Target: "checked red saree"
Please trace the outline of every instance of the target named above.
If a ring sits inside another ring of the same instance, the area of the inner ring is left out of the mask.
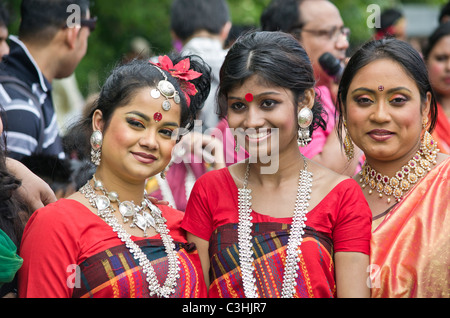
[[[148,284],[144,273],[128,249],[108,224],[78,201],[67,199],[61,199],[36,211],[29,220],[24,232],[20,253],[24,260],[23,266],[19,271],[19,297],[24,298],[64,298],[77,297],[114,298],[118,297],[129,298],[149,297]],[[207,293],[199,257],[194,245],[187,243],[184,230],[180,227],[184,213],[162,205],[160,207],[176,247],[180,269],[175,292],[169,297],[206,297]],[[155,271],[160,285],[167,279],[167,256],[159,234],[147,238],[132,236],[132,240],[139,245],[150,261]]]
[[[253,251],[256,283],[258,295],[262,298],[280,298],[281,294],[287,243],[288,243],[290,225],[279,223],[267,222],[254,224],[252,235]],[[303,242],[301,246],[300,267],[298,274],[296,290],[294,297],[301,298],[324,297],[336,297],[336,287],[334,277],[333,253],[331,240],[310,228],[306,228]],[[239,262],[239,256],[237,240],[237,224],[228,224],[215,230],[210,241],[211,268],[210,272],[211,280],[209,292],[209,297],[216,298],[245,298]]]
[[[336,297],[336,289],[333,254],[337,252],[360,252],[368,255],[371,231],[371,212],[358,184],[351,178],[338,183],[312,210],[307,213],[306,230],[302,241],[296,291],[293,297]],[[238,189],[227,168],[207,173],[197,180],[190,197],[182,224],[182,228],[196,236],[209,242],[210,272],[209,298],[244,297],[239,257],[238,230]],[[287,246],[292,218],[277,218],[252,211],[252,241],[257,292],[260,297],[280,297],[283,278]]]
[[[138,263],[132,256],[128,249],[125,245],[119,245],[91,257],[80,264],[80,274],[79,278],[80,284],[73,289],[73,298],[150,298],[146,276],[142,271]],[[191,252],[196,253],[193,245],[174,242],[177,247],[181,270],[175,291],[170,297],[173,298],[194,298],[207,296],[203,292],[198,283],[202,273],[196,270],[201,267],[197,257],[198,264],[193,264]],[[136,242],[151,261],[153,267],[157,275],[159,284],[162,285],[167,277],[168,267],[167,257],[163,246],[161,240],[155,240],[147,239]]]

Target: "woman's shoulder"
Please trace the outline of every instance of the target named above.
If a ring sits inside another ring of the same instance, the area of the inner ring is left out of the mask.
[[[203,174],[198,180],[209,180],[217,178],[224,178],[228,177],[229,173],[228,168],[226,167],[218,169],[212,170],[211,170]]]
[[[25,230],[28,231],[33,228],[36,231],[42,231],[50,236],[50,232],[58,232],[62,233],[64,232],[71,233],[75,231],[80,231],[87,222],[95,221],[92,217],[95,215],[85,206],[76,200],[62,198],[35,211],[28,220]]]
[[[363,196],[362,190],[356,181],[348,176],[342,175],[318,164],[313,162],[310,166],[313,173],[313,188],[312,190],[314,201],[309,205],[314,206],[319,205],[319,203],[324,204],[324,202],[337,206],[351,197],[355,197],[355,200],[360,200]]]
[[[170,219],[170,222],[176,222],[183,219],[184,215],[184,212],[181,211],[174,208],[169,205],[157,204],[157,206],[160,210],[162,214],[169,222]]]
[[[214,186],[219,184],[223,186],[224,185],[234,181],[227,167],[223,168],[209,171],[199,177],[195,183],[194,187],[196,186],[200,186],[208,188],[214,188]]]
[[[61,218],[70,217],[74,211],[82,211],[84,212],[89,210],[86,206],[76,200],[67,198],[62,198],[45,206],[35,211],[32,215],[38,215],[41,217],[56,217]]]
[[[339,188],[346,187],[354,187],[354,186],[358,187],[357,183],[353,179],[348,176],[343,175],[310,160],[311,169],[313,173],[313,177],[316,187],[322,190],[321,192],[325,193],[329,193],[331,191],[335,188],[339,186]]]

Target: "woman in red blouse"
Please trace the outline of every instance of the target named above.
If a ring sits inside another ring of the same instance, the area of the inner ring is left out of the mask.
[[[230,50],[221,69],[218,96],[221,115],[226,117],[238,143],[245,148],[251,157],[226,168],[205,174],[194,185],[185,213],[182,226],[188,233],[188,240],[196,244],[211,297],[369,297],[368,281],[369,247],[371,232],[371,212],[357,183],[349,178],[335,173],[302,156],[298,145],[306,145],[314,128],[324,125],[323,111],[315,96],[313,71],[307,54],[294,38],[281,32],[256,32],[241,37]]]
[[[23,236],[20,254],[24,261],[19,273],[19,297],[190,297],[206,297],[206,290],[199,258],[194,246],[186,241],[185,233],[180,226],[183,213],[167,206],[155,205],[149,201],[144,190],[147,178],[163,171],[171,159],[171,152],[183,127],[192,126],[197,112],[208,95],[210,87],[209,69],[198,57],[170,57],[159,57],[159,64],[136,60],[115,69],[106,81],[91,112],[72,132],[86,132],[86,143],[90,138],[91,148],[91,160],[97,167],[94,176],[78,192],[66,199],[62,199],[36,211],[27,224]]]

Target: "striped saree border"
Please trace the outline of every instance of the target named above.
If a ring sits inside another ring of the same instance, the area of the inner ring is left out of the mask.
[[[93,298],[97,297],[104,298],[145,298],[150,297],[146,277],[143,273],[138,263],[133,257],[126,246],[123,244],[108,249],[90,257],[80,264],[80,274],[81,286],[78,288],[74,288],[73,298]],[[198,258],[198,254],[193,244],[189,244],[174,242],[176,246],[178,257],[180,261],[180,277],[177,281],[177,286],[175,292],[171,297],[176,298],[188,298],[201,296],[199,285],[202,281],[202,273],[198,271],[199,264],[193,264],[192,257]],[[157,275],[160,284],[165,280],[168,270],[167,255],[161,240],[144,239],[136,242],[151,261]]]
[[[281,289],[286,258],[286,248],[289,238],[290,224],[268,222],[253,224],[252,233],[252,238],[256,284],[260,297],[267,298],[280,297]],[[211,261],[210,274],[210,297],[238,298],[245,297],[242,286],[242,280],[240,268],[237,232],[237,224],[231,223],[216,228],[210,239],[210,257]],[[321,294],[333,296],[335,292],[333,256],[331,239],[310,227],[306,227],[304,238],[301,248],[300,260],[295,297],[317,297],[314,285],[317,280],[316,275],[323,274],[327,279],[321,279]]]

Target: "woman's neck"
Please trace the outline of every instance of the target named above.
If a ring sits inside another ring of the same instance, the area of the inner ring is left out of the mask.
[[[270,162],[264,164],[259,162],[253,163],[250,157],[250,175],[252,176],[253,182],[257,182],[263,186],[277,187],[282,181],[292,178],[298,178],[298,173],[300,169],[303,169],[304,161],[297,145],[295,147],[278,155],[274,155],[270,157]]]
[[[104,188],[109,192],[115,192],[119,195],[119,200],[124,201],[132,201],[138,203],[142,201],[145,187],[145,180],[138,182],[127,181],[119,176],[103,169],[98,169],[94,175],[96,179],[102,182]]]
[[[420,140],[416,147],[414,147],[406,154],[397,159],[391,160],[380,160],[366,155],[366,162],[370,165],[372,169],[376,170],[380,174],[390,177],[394,176],[396,172],[397,172],[412,159],[412,157],[416,154],[420,147]]]

